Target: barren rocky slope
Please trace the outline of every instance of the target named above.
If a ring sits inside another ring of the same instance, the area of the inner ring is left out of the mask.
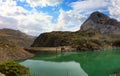
[[[34,39],[35,38],[31,36],[21,32],[17,30],[7,29],[0,29],[0,61],[9,60],[9,59],[14,60],[25,59],[33,56],[34,55],[28,52],[23,49],[25,47],[27,47],[31,45]]]
[[[81,30],[86,31],[84,30],[93,29],[98,32],[103,34],[112,35],[120,35],[120,22],[119,22],[115,19],[113,19],[102,13],[98,12],[93,12],[95,13],[92,13],[88,19],[81,25]]]

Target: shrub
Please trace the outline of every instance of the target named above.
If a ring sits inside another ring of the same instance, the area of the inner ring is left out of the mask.
[[[4,61],[6,62],[1,62],[0,65],[0,72],[6,75],[7,76],[21,76],[29,74],[29,69],[25,67],[20,64],[16,63],[18,62],[10,61]]]

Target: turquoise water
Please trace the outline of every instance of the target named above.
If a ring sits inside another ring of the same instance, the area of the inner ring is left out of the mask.
[[[31,72],[35,74],[37,76],[88,76],[87,73],[85,73],[83,69],[81,67],[79,63],[73,61],[69,62],[53,62],[49,61],[35,60],[27,60],[21,63],[22,64],[30,68]]]
[[[120,69],[120,49],[115,49],[113,50],[107,50],[95,52],[85,52],[71,53],[55,54],[42,54],[32,58],[24,61],[20,63],[30,68],[30,71],[37,76],[110,76],[110,74],[112,74],[114,70]]]

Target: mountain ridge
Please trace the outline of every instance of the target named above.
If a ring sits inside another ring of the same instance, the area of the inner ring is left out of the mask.
[[[111,34],[116,35],[120,35],[120,22],[119,22],[115,19],[111,18],[104,14],[97,11],[95,12],[93,12],[85,22],[81,25],[81,29],[80,30],[84,31],[88,29],[93,29],[102,34],[108,34],[106,35]]]
[[[4,42],[8,41],[7,42],[18,45],[22,47],[27,47],[31,45],[35,38],[34,36],[28,35],[18,30],[15,30],[7,28],[2,28],[4,29],[0,29],[0,41],[4,41]],[[7,41],[5,41],[5,40],[6,40]],[[16,41],[15,42],[15,40],[16,40]]]
[[[76,50],[84,51],[91,50],[110,49],[108,48],[120,47],[120,26],[118,21],[114,19],[112,19],[106,15],[102,13],[98,12],[93,12],[83,24],[82,23],[81,29],[75,32],[64,32],[60,31],[44,33],[41,34],[36,38],[31,46],[32,47],[51,47],[66,46],[70,46],[76,48]]]
[[[33,54],[28,52],[24,50],[24,47],[29,47],[32,43],[34,39],[34,37],[26,34],[18,30],[9,29],[7,28],[3,28],[5,29],[0,29],[0,61],[9,60],[10,59],[11,60],[15,60],[24,59],[34,56]]]

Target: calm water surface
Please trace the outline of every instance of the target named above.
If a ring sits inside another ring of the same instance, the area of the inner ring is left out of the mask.
[[[112,50],[107,50],[95,52],[87,52],[71,53],[55,54],[42,54],[27,60],[21,62],[21,64],[22,64],[30,68],[30,71],[37,76],[110,76],[110,74],[114,71],[118,69],[120,69],[120,49],[116,49]]]
[[[26,65],[24,66],[30,67],[31,72],[37,76],[88,76],[81,67],[79,63],[73,61],[69,62],[53,62],[49,61],[35,60],[27,60],[25,61],[20,64]]]

